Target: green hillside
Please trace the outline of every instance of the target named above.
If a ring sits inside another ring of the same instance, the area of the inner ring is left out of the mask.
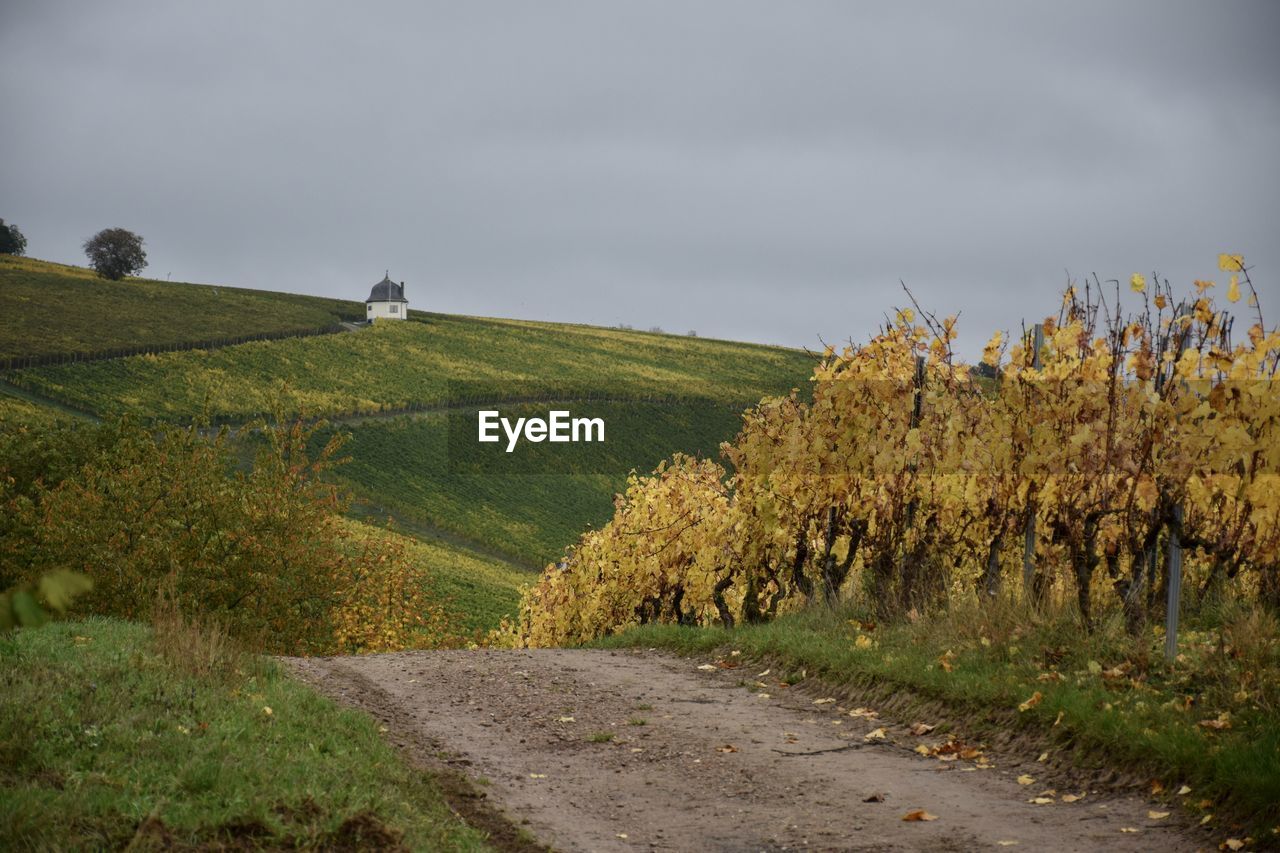
[[[35,392],[101,414],[124,412],[184,421],[205,412],[235,420],[268,413],[280,402],[286,412],[328,416],[445,404],[458,393],[481,399],[532,399],[602,395],[617,397],[701,397],[742,404],[804,384],[812,359],[802,352],[774,347],[592,327],[428,314],[425,319],[380,325],[346,334],[249,343],[210,350],[195,350],[11,371],[5,378]]]
[[[674,451],[713,456],[737,431],[743,406],[807,383],[813,357],[800,351],[735,342],[586,326],[416,313],[409,322],[383,323],[351,332],[0,371],[0,379],[32,398],[0,397],[0,422],[37,428],[66,413],[31,402],[54,400],[77,411],[185,422],[201,416],[235,424],[275,411],[334,419],[316,441],[338,432],[351,433],[343,452],[350,460],[331,475],[354,493],[363,513],[400,519],[403,529],[428,542],[409,548],[415,562],[428,567],[466,630],[491,627],[514,607],[523,569],[551,562],[587,527],[605,522],[630,470],[648,471]],[[359,304],[234,289],[133,280],[107,283],[80,269],[21,259],[2,259],[5,351],[22,355],[100,349],[142,340],[156,346],[210,336],[271,330],[255,323],[324,324]],[[500,400],[504,416],[545,415],[551,406],[605,419],[609,435],[604,445],[524,444],[514,454],[475,441],[475,403]],[[32,322],[35,293],[58,293],[69,308],[47,324]]]
[[[520,444],[510,455],[499,445],[480,445],[472,439],[476,424],[475,409],[364,421],[354,425],[337,425],[328,431],[349,431],[352,440],[342,449],[352,460],[337,470],[337,477],[360,496],[396,517],[426,523],[462,536],[532,567],[539,567],[559,557],[587,526],[603,524],[613,514],[612,496],[623,489],[630,469],[646,472],[675,451],[705,455],[716,455],[720,442],[732,438],[740,422],[740,409],[717,404],[596,403],[571,406],[574,416],[602,417],[607,426],[604,444]],[[547,405],[501,406],[504,417],[546,416]]]
[[[92,354],[120,348],[175,346],[180,344],[320,328],[334,324],[340,318],[363,319],[364,310],[359,302],[220,286],[200,285],[144,279],[105,280],[88,269],[0,254],[0,361],[15,357],[37,357],[71,353]]]

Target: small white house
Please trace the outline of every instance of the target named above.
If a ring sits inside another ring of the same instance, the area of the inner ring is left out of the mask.
[[[390,280],[388,271],[383,280],[374,285],[366,302],[366,319],[370,321],[378,319],[407,319],[408,303],[404,296],[404,282],[397,283]]]

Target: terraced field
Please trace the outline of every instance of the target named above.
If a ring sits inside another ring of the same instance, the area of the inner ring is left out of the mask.
[[[424,320],[380,325],[354,333],[251,343],[216,349],[164,353],[96,362],[55,365],[9,372],[8,381],[73,406],[102,414],[127,412],[153,418],[185,420],[205,414],[228,420],[241,420],[281,409],[287,415],[336,416],[440,405],[459,399],[533,399],[606,396],[617,398],[660,397],[700,397],[741,404],[804,383],[812,358],[799,351],[745,344],[579,326],[431,315]]]

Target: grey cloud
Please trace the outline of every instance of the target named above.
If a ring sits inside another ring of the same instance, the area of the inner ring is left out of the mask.
[[[962,311],[962,343],[972,351],[989,333],[1051,310],[1067,272],[1115,277],[1157,268],[1178,284],[1213,275],[1217,251],[1241,251],[1258,267],[1265,303],[1280,309],[1276,151],[1280,149],[1280,12],[1273,3],[863,4],[836,2],[571,3],[177,4],[136,1],[118,4],[9,3],[0,14],[0,71],[7,118],[0,126],[0,215],[23,226],[33,255],[77,263],[80,242],[99,227],[120,224],[147,236],[153,275],[357,297],[388,267],[408,284],[416,308],[649,327],[800,345],[867,335],[902,297],[899,278],[940,314]]]

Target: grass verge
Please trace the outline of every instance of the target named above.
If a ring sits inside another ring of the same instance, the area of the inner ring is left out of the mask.
[[[977,730],[1017,730],[1052,742],[1075,763],[1111,766],[1150,781],[1153,792],[1166,794],[1195,821],[1224,829],[1235,821],[1271,843],[1280,842],[1280,637],[1275,619],[1255,611],[1227,611],[1182,633],[1179,661],[1167,666],[1157,653],[1163,640],[1158,631],[1135,643],[1113,622],[1086,636],[1067,615],[1032,617],[1017,608],[961,609],[937,618],[876,627],[863,611],[815,609],[785,616],[771,623],[728,630],[645,625],[604,641],[599,645],[660,647],[687,655],[733,651],[782,665],[773,675],[786,685],[812,676],[831,683],[868,687],[885,697],[904,691],[940,703]]]
[[[484,839],[449,811],[435,782],[409,767],[380,737],[375,723],[364,715],[342,709],[283,675],[275,664],[239,653],[172,619],[158,623],[157,630],[116,620],[92,619],[18,631],[0,638],[0,669],[5,680],[0,709],[0,836],[21,849],[167,848],[191,846],[485,850]]]

